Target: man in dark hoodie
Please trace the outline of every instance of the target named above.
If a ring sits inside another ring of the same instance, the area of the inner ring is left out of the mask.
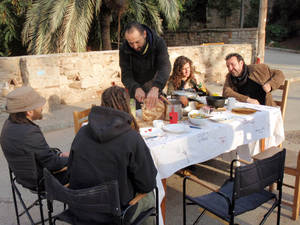
[[[166,45],[163,39],[157,35],[157,33],[144,25],[135,22],[128,25],[125,29],[125,39],[120,49],[119,53],[121,72],[121,79],[123,84],[129,91],[131,98],[135,98],[139,103],[143,102],[147,97],[147,107],[151,108],[155,106],[158,100],[159,93],[165,86],[171,70],[171,66]]]
[[[103,92],[101,106],[96,106],[92,107],[88,120],[88,124],[80,129],[75,138],[72,144],[68,169],[70,176],[70,188],[77,189],[92,187],[103,183],[107,181],[118,180],[121,207],[124,209],[135,196],[138,193],[148,193],[138,204],[137,209],[132,218],[133,221],[140,212],[155,205],[154,196],[152,191],[156,185],[156,176],[157,172],[148,147],[139,133],[139,128],[135,120],[130,111],[129,96],[125,89],[117,86],[112,86]],[[79,215],[81,219],[85,221],[85,224],[103,223],[110,224],[111,217],[102,214],[93,214],[83,209],[72,209],[72,213]],[[153,217],[149,217],[142,225],[152,225],[156,222]]]

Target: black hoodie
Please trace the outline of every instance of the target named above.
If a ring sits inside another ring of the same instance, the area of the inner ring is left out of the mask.
[[[156,185],[156,177],[157,171],[155,167],[149,150],[143,139],[138,132],[131,128],[131,123],[132,119],[129,114],[121,111],[106,107],[101,107],[97,106],[92,108],[91,112],[88,119],[88,125],[82,127],[77,134],[71,146],[71,154],[69,160],[70,188],[74,189],[78,189],[95,186],[106,181],[117,180],[119,184],[120,199],[122,208],[126,206],[130,200],[134,197],[136,193],[146,193],[151,191]]]
[[[129,91],[131,97],[134,97],[136,89],[143,86],[147,82],[153,80],[152,86],[158,87],[161,91],[164,88],[169,77],[171,69],[171,65],[169,59],[168,51],[165,43],[163,39],[156,34],[157,33],[146,26],[142,25],[145,27],[147,34],[147,41],[149,45],[147,52],[143,55],[131,48],[125,39],[119,51],[119,62],[121,69],[121,79],[123,84]],[[147,93],[149,90],[144,89]]]

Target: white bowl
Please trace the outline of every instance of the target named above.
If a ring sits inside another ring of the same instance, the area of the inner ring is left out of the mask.
[[[183,115],[187,115],[190,111],[195,110],[196,110],[196,106],[195,101],[189,101],[189,102],[188,106],[184,107],[183,110]]]
[[[193,110],[189,112],[188,115],[189,120],[192,124],[199,125],[204,125],[206,123],[207,119],[206,117],[205,119],[205,115],[198,110]],[[192,115],[199,115],[198,117],[194,118],[193,119]],[[203,115],[204,116],[202,119],[201,115]]]

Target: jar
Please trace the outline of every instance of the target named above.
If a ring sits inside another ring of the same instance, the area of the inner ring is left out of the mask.
[[[166,114],[165,118],[166,120],[170,120],[169,113],[172,112],[172,108],[174,108],[174,112],[177,112],[178,114],[178,120],[181,120],[182,118],[182,107],[181,102],[177,99],[168,99],[171,104],[167,104],[166,109]]]

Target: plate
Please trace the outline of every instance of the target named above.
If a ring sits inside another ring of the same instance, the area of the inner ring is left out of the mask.
[[[162,136],[164,133],[162,129],[153,127],[143,127],[145,128],[140,128],[139,130],[141,135],[143,136],[141,137],[147,138],[151,137]]]
[[[213,116],[209,118],[211,120],[217,122],[221,122],[230,120],[234,117],[230,114],[226,113],[215,113],[217,114],[211,113],[215,115],[211,115]]]
[[[183,90],[177,90],[172,92],[173,95],[186,96],[188,98],[193,99],[197,98],[198,94],[197,96],[197,93],[193,92],[191,92]]]
[[[175,133],[183,133],[188,131],[189,127],[187,125],[183,124],[168,124],[163,126],[163,130],[168,132]]]

